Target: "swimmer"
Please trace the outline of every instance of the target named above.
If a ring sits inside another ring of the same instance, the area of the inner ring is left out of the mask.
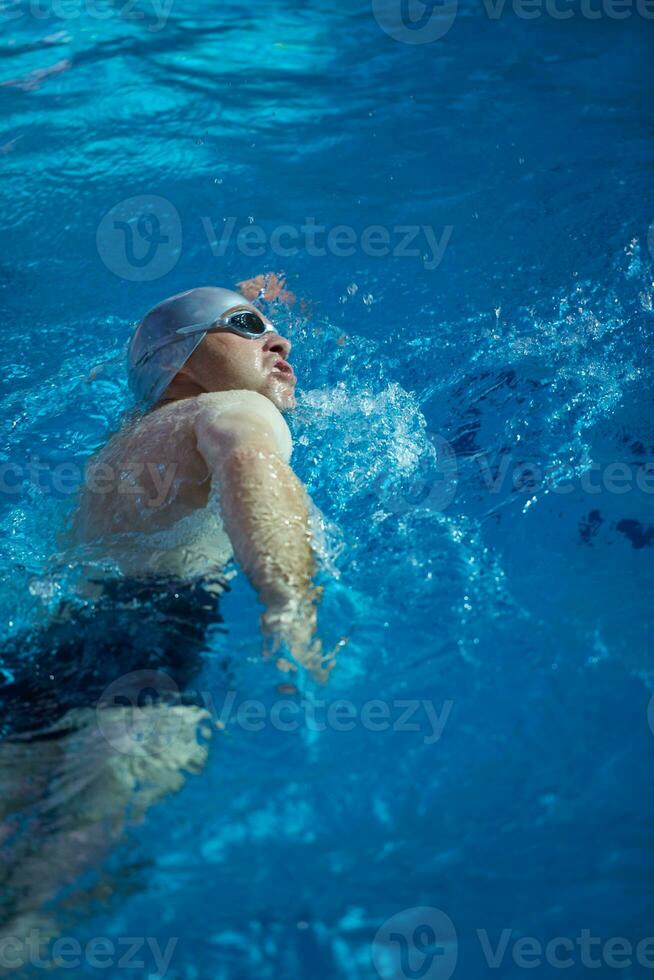
[[[129,383],[141,410],[91,461],[74,524],[76,539],[117,562],[122,572],[132,577],[165,576],[183,579],[219,572],[234,555],[265,607],[261,620],[267,653],[275,653],[284,642],[295,659],[323,677],[321,643],[316,637],[318,589],[311,584],[316,565],[311,545],[310,506],[306,491],[290,466],[292,439],[283,414],[295,408],[296,377],[289,360],[292,344],[278,332],[268,318],[242,294],[224,288],[200,287],[171,296],[150,310],[137,326],[129,347]],[[280,296],[280,280],[274,277],[263,284]],[[240,285],[249,296],[259,278]]]
[[[207,759],[210,717],[193,688],[201,668],[207,630],[223,621],[214,601],[225,565],[234,554],[264,605],[262,620],[266,652],[276,653],[281,644],[320,681],[329,674],[316,632],[316,591],[307,493],[289,465],[293,441],[282,413],[294,408],[296,377],[289,362],[291,344],[245,296],[222,288],[204,287],[170,297],[146,314],[134,333],[129,350],[129,381],[141,409],[92,459],[75,518],[75,534],[94,571],[98,590],[91,602],[62,601],[47,624],[16,636],[1,653],[9,678],[0,677],[0,936],[18,944],[35,933],[45,941],[61,932],[55,899],[64,885],[74,896],[77,879],[89,867],[100,863],[131,822],[143,818],[151,805],[180,790],[187,773],[200,773]],[[168,683],[152,702],[140,704],[144,688],[150,695],[163,676]],[[97,570],[107,560],[123,574],[98,578]],[[246,293],[269,285],[256,280],[241,285]],[[276,279],[267,297],[283,299]],[[285,671],[293,666],[284,659],[277,664]],[[107,697],[119,682],[120,696]]]

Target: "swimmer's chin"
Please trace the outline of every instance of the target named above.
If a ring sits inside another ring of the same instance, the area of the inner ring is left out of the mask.
[[[263,392],[273,403],[280,411],[291,411],[296,407],[295,386],[284,382],[282,383],[274,382]]]

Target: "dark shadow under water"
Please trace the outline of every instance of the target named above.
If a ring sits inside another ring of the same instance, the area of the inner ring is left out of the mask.
[[[5,679],[0,689],[0,939],[14,940],[12,964],[27,966],[30,962],[27,943],[36,934],[41,943],[50,941],[60,932],[53,904],[62,889],[73,885],[86,870],[97,868],[129,825],[142,819],[150,805],[182,787],[186,773],[200,773],[207,759],[208,714],[193,693],[184,694],[201,671],[209,632],[220,628],[219,595],[226,586],[222,581],[128,580],[104,581],[98,598],[84,603],[61,603],[48,625],[12,638],[2,650]]]

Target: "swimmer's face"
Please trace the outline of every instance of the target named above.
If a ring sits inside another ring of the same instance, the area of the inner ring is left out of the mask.
[[[288,410],[295,407],[295,375],[287,360],[292,344],[278,333],[267,333],[263,337],[251,339],[227,332],[208,333],[186,363],[182,371],[189,376],[207,392],[244,389],[256,391],[267,397],[281,410]]]

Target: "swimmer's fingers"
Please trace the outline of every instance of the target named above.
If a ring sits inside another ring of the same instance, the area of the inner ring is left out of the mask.
[[[273,657],[276,657],[282,644],[281,637],[274,634],[265,635],[264,635],[261,647],[261,655],[265,660],[269,660]]]
[[[263,633],[262,646],[262,657],[265,659],[270,659],[276,656],[280,649],[282,640],[279,634],[268,632],[265,628],[262,616],[262,629]]]
[[[317,639],[307,648],[300,650],[292,650],[295,660],[307,669],[315,680],[324,685],[328,682],[330,675],[336,664],[336,659],[339,652],[349,641],[349,637],[341,637],[328,653],[324,651],[321,641]]]
[[[292,642],[286,644],[295,663],[305,668],[318,683],[326,684],[335,665],[337,656],[340,651],[347,643],[349,638],[343,636],[328,653],[324,652],[320,639],[314,640],[311,644]],[[277,659],[277,666],[283,673],[294,672],[297,668],[285,657],[279,655],[282,650],[283,639],[278,636],[264,638],[262,653],[265,659]]]
[[[290,306],[296,302],[296,296],[291,290],[287,289],[286,276],[284,272],[276,273],[272,272],[265,275],[265,290],[263,298],[269,302],[280,301]]]
[[[262,630],[264,634],[264,658],[278,657],[283,647],[288,650],[295,662],[308,670],[314,679],[320,683],[326,683],[335,664],[338,653],[348,643],[348,637],[343,637],[328,651],[324,650],[321,640],[316,636],[317,624],[316,609],[314,603],[306,600],[299,603],[266,610],[261,619]]]
[[[323,684],[327,682],[328,674],[323,665],[323,660],[322,645],[320,640],[315,640],[309,647],[292,651],[296,661],[307,669],[316,681]]]
[[[265,280],[263,275],[259,275],[239,282],[236,285],[239,290],[246,299],[251,300],[257,299],[263,290],[265,290]]]
[[[240,291],[248,300],[262,299],[268,302],[279,301],[292,306],[296,300],[294,293],[286,288],[285,272],[276,273],[272,272],[258,275],[249,279],[236,283]]]
[[[329,680],[330,674],[336,665],[337,656],[342,649],[349,641],[349,637],[341,637],[328,653],[320,651],[320,665],[319,670],[324,684]]]
[[[264,637],[263,650],[263,656],[267,659],[275,658],[277,668],[284,672],[294,672],[298,669],[295,665],[302,666],[310,672],[314,679],[322,683],[326,681],[328,673],[323,664],[324,657],[320,640],[314,639],[304,631],[286,631]],[[287,659],[286,652],[291,656],[292,660]]]

